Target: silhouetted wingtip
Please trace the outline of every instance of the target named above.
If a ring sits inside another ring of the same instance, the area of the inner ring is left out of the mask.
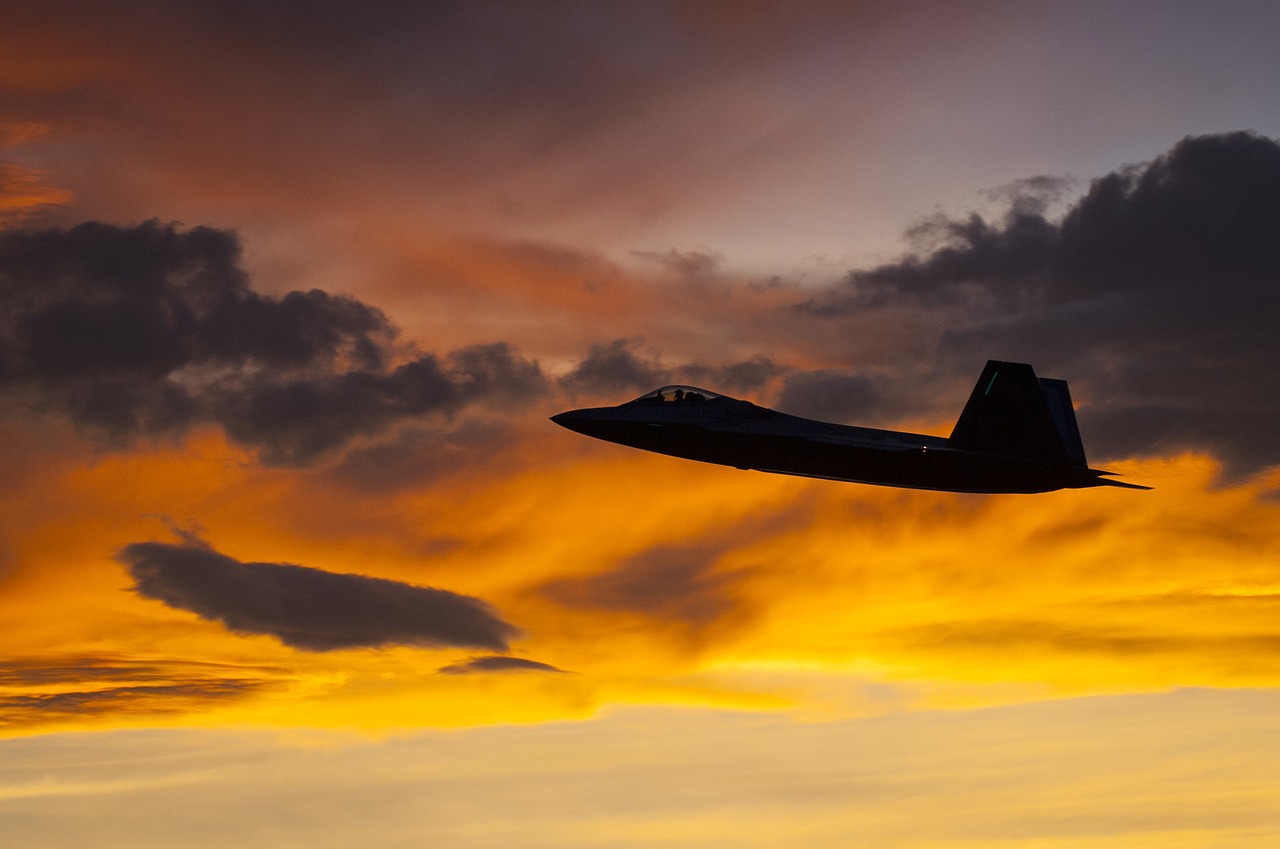
[[[1117,473],[1103,471],[1098,473],[1097,483],[1100,485],[1137,490],[1144,490],[1148,491],[1153,489],[1153,487],[1116,480],[1103,476],[1114,475]]]

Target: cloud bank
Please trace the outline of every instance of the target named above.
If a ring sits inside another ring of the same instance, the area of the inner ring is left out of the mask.
[[[396,347],[396,329],[382,312],[356,299],[312,289],[274,297],[254,292],[240,266],[240,245],[233,233],[202,227],[185,230],[152,221],[131,228],[91,222],[66,230],[0,232],[0,390],[64,413],[99,443],[119,447],[143,438],[178,437],[197,424],[219,424],[229,437],[272,465],[303,466],[359,437],[382,433],[399,422],[430,414],[450,414],[484,400],[524,401],[546,389],[540,368],[502,343],[470,346],[439,356]]]
[[[749,303],[723,316],[744,335],[775,317],[774,352],[726,364],[663,360],[663,349],[680,350],[679,335],[646,341],[635,335],[596,344],[555,380],[505,342],[471,346],[444,353],[424,353],[396,340],[396,328],[381,311],[354,298],[313,290],[271,296],[254,291],[240,265],[240,245],[233,232],[151,223],[126,228],[89,221],[70,230],[0,232],[0,395],[67,416],[100,446],[126,447],[146,439],[176,439],[199,425],[214,425],[269,466],[304,467],[354,449],[362,461],[394,450],[419,452],[424,474],[461,457],[462,438],[421,418],[448,418],[482,404],[514,405],[557,393],[610,403],[676,380],[765,397],[785,410],[821,418],[892,427],[904,418],[941,418],[957,414],[967,385],[988,357],[1029,361],[1044,375],[1070,379],[1087,447],[1094,460],[1195,451],[1220,458],[1230,479],[1280,464],[1274,424],[1280,416],[1280,335],[1280,143],[1244,132],[1186,138],[1161,157],[1102,176],[1056,219],[1046,211],[1062,201],[1063,181],[1036,177],[1001,189],[999,215],[933,218],[910,231],[914,251],[893,263],[852,271],[842,282],[779,314],[770,303]],[[707,256],[672,252],[659,257],[683,273],[716,274]]]
[[[995,223],[979,215],[931,220],[912,233],[922,248],[894,263],[850,273],[839,286],[796,307],[803,314],[849,323],[905,307],[933,317],[941,332],[936,355],[942,369],[976,369],[989,357],[1030,361],[1046,376],[1070,377],[1088,446],[1109,457],[1194,450],[1211,452],[1226,463],[1228,475],[1243,475],[1280,463],[1280,443],[1274,438],[1280,410],[1280,333],[1280,143],[1255,134],[1241,132],[1187,138],[1150,163],[1123,168],[1096,180],[1059,222],[1045,216],[1047,198],[1032,180],[1012,189],[1003,219]]]
[[[443,590],[361,575],[339,574],[292,564],[238,561],[195,541],[178,544],[147,542],[127,545],[117,559],[128,567],[138,594],[223,624],[236,633],[272,635],[293,648],[316,652],[355,648],[374,648],[397,645],[429,647],[461,647],[503,650],[518,632],[480,599]]]

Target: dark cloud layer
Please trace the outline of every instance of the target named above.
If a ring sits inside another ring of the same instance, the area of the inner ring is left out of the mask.
[[[588,355],[571,371],[560,379],[560,385],[572,392],[595,393],[604,394],[628,391],[645,391],[662,386],[670,380],[671,372],[662,366],[656,354],[640,350],[641,340],[618,339],[608,343],[591,346]]]
[[[192,540],[182,544],[136,543],[123,548],[117,558],[129,568],[138,594],[222,623],[236,633],[273,635],[291,647],[311,651],[402,645],[433,647],[455,646],[503,650],[518,630],[501,619],[486,603],[474,597],[367,576],[333,573],[292,564],[249,562],[244,564]]]
[[[1082,407],[1080,417],[1088,448],[1109,457],[1192,449],[1212,452],[1226,463],[1229,475],[1240,475],[1280,463],[1280,368],[1280,221],[1280,143],[1252,133],[1189,137],[1149,164],[1127,167],[1096,180],[1059,222],[1045,217],[1045,199],[1033,182],[1012,190],[1007,211],[999,223],[980,217],[932,220],[913,236],[928,247],[895,263],[852,273],[838,289],[799,306],[802,311],[839,321],[905,305],[935,315],[945,328],[936,358],[948,375],[978,370],[987,357],[1030,361],[1044,375],[1068,378]]]
[[[758,355],[748,360],[717,366],[708,366],[700,364],[690,364],[679,367],[678,374],[680,380],[720,391],[735,392],[757,392],[774,378],[787,372],[787,367],[780,365],[770,358]]]
[[[787,368],[764,356],[757,356],[747,360],[716,365],[697,363],[683,363],[668,367],[664,365],[658,352],[647,348],[642,339],[617,339],[608,343],[592,345],[587,354],[570,372],[559,379],[560,386],[573,394],[584,394],[616,399],[619,394],[645,392],[675,381],[704,385],[710,389],[738,392],[759,390],[774,378],[787,372]]]
[[[778,408],[793,414],[828,421],[850,421],[864,425],[871,424],[872,414],[882,414],[883,410],[877,403],[879,396],[873,381],[864,375],[825,370],[795,373],[785,381],[777,402]]]
[[[302,466],[358,437],[380,433],[401,421],[433,413],[450,414],[482,400],[524,401],[546,389],[538,364],[520,357],[505,344],[477,345],[443,355],[410,354],[396,362],[395,329],[382,312],[353,298],[313,290],[274,297],[254,292],[239,264],[240,247],[233,233],[200,227],[186,230],[152,221],[132,228],[89,222],[68,230],[0,233],[0,391],[25,395],[38,405],[65,413],[83,430],[108,446],[126,446],[141,437],[177,437],[196,424],[218,423],[234,441],[256,451],[266,463]]]

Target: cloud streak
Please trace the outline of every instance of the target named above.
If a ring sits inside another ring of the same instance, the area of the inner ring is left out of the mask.
[[[186,712],[244,698],[279,687],[282,669],[160,658],[142,661],[118,655],[37,656],[0,658],[0,727],[31,728],[64,721],[129,714],[157,714]]]
[[[456,675],[479,674],[479,673],[540,672],[562,673],[565,671],[549,664],[523,658],[498,655],[472,658],[465,661],[447,665],[437,670],[440,674]]]
[[[109,687],[100,689],[31,694],[0,694],[0,726],[29,727],[56,720],[74,717],[79,718],[122,713],[168,713],[185,712],[220,702],[243,698],[265,688],[259,681],[215,680],[182,683]]]
[[[429,647],[462,647],[505,650],[518,629],[502,620],[485,602],[470,596],[368,576],[337,573],[291,564],[238,561],[199,543],[173,544],[147,542],[128,545],[117,556],[134,578],[136,593],[222,624],[235,633],[272,635],[293,648],[316,652],[356,648],[376,648],[398,645]]]
[[[732,610],[732,576],[715,573],[715,565],[722,551],[712,546],[656,546],[624,560],[608,571],[587,577],[560,579],[543,587],[541,591],[554,600],[570,606],[625,613],[633,613],[702,627]]]

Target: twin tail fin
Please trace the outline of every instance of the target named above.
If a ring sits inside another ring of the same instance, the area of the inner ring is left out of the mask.
[[[1029,364],[994,361],[988,362],[950,436],[949,442],[959,448],[1007,455],[1052,465],[1088,468],[1067,384],[1064,380],[1038,378]]]

